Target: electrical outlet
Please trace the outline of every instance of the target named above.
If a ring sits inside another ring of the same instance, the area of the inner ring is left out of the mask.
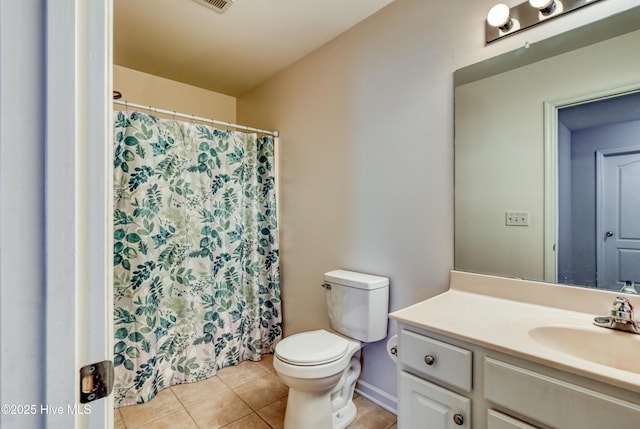
[[[529,226],[529,212],[518,212],[506,211],[506,226]]]

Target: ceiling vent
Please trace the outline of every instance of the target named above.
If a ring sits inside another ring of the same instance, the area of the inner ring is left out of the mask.
[[[193,0],[196,2],[217,12],[221,14],[225,13],[231,6],[235,0]]]

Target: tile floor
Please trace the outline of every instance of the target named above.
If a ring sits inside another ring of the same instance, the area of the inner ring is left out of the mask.
[[[265,355],[260,362],[244,362],[234,367],[228,367],[218,371],[217,376],[196,383],[176,385],[162,391],[149,403],[119,408],[115,410],[115,429],[259,429],[282,428],[288,390],[286,386],[279,381],[272,365],[272,355]],[[358,410],[358,416],[348,429],[396,429],[396,416],[357,394],[354,400]]]

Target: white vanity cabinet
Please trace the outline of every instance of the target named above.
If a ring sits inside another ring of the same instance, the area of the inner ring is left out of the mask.
[[[398,376],[399,382],[398,425],[400,429],[424,428],[429,429],[599,429],[605,428],[626,429],[640,429],[640,394],[612,386],[490,349],[451,338],[404,323],[398,323]]]

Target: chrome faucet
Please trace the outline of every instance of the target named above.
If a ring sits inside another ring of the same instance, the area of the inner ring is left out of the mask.
[[[611,312],[611,317],[594,317],[594,323],[596,326],[640,334],[640,323],[634,320],[633,306],[626,297],[619,296],[615,298]]]
[[[638,292],[635,287],[634,282],[630,280],[626,280],[624,286],[619,291],[625,293],[638,294]]]

